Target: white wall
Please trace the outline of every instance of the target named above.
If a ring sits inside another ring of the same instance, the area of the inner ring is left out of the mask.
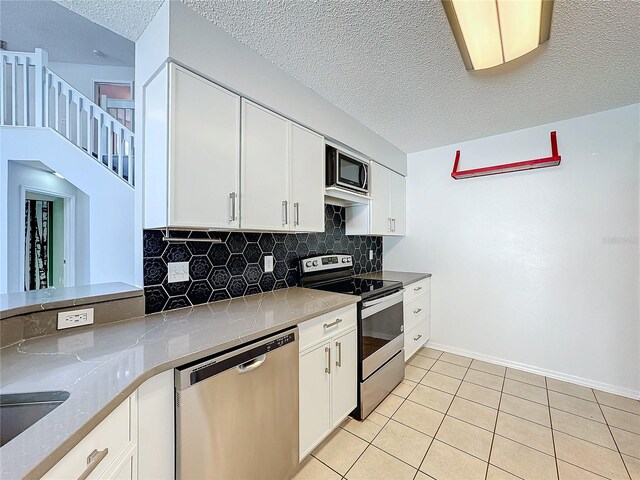
[[[91,100],[94,101],[94,90],[93,81],[132,82],[134,79],[134,67],[97,65],[49,62],[49,68]]]
[[[0,237],[0,294],[15,290],[14,278],[7,278],[8,272],[7,268],[17,242],[9,236],[8,226],[10,217],[9,193],[20,187],[12,183],[19,181],[16,176],[9,180],[8,161],[38,160],[59,173],[89,197],[88,203],[75,206],[77,215],[90,219],[86,225],[89,241],[76,245],[76,249],[89,248],[88,280],[84,283],[101,283],[117,281],[134,284],[136,264],[142,261],[136,255],[136,246],[142,231],[135,228],[135,190],[99,163],[52,130],[24,127],[1,127],[0,132]]]
[[[403,239],[385,239],[384,269],[432,272],[432,343],[468,355],[501,361],[558,377],[628,395],[640,397],[639,243],[639,174],[640,104],[510,133],[412,154],[408,157],[408,236]],[[550,156],[549,132],[556,129],[562,163],[559,167],[454,181],[450,176],[456,149],[461,149],[460,170],[476,167]]]
[[[164,46],[167,39],[165,34],[167,22],[169,27],[168,49],[162,61],[169,57],[208,78],[309,128],[350,147],[402,174],[406,174],[406,154],[387,141],[249,48],[241,43],[181,2],[167,0],[156,15],[161,21],[151,24],[136,42],[136,62],[147,56],[150,49],[154,59],[159,46]],[[138,82],[145,83],[149,78],[137,76]],[[156,65],[144,70],[154,71],[160,66]],[[137,73],[142,73],[142,69],[137,69]]]

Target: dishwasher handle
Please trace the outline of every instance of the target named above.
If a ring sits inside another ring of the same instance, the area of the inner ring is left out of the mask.
[[[260,367],[266,360],[266,353],[253,359],[238,366],[237,367],[238,372],[242,374],[243,373],[247,373],[256,369]]]

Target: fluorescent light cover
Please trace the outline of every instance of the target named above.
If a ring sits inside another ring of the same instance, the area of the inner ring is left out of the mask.
[[[504,52],[505,62],[519,57],[533,50],[539,46],[540,32],[541,4],[542,0],[498,0],[498,9],[500,18],[500,22],[502,41]]]
[[[442,0],[443,5],[466,66],[468,70],[478,70],[493,67],[517,58],[535,49],[549,38],[553,0]]]
[[[55,176],[61,179],[65,179],[65,177],[61,174],[57,172],[53,171],[55,172],[52,172]]]
[[[503,63],[503,58],[496,0],[453,0],[454,7],[466,46],[472,61],[474,69],[485,69]]]

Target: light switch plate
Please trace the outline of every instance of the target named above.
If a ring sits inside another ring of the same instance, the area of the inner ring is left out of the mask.
[[[61,312],[58,313],[57,318],[57,329],[59,330],[81,326],[86,325],[94,324],[94,308],[89,308],[87,309],[83,309]]]
[[[272,255],[268,255],[264,257],[264,269],[265,273],[272,272],[274,268],[274,258]]]
[[[373,251],[371,248],[369,251],[369,260],[373,260],[374,254],[373,255]]]
[[[169,283],[182,282],[189,281],[189,262],[168,262],[168,277],[167,282]]]

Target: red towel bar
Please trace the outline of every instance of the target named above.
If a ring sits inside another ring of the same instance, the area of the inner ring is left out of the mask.
[[[466,170],[458,171],[458,167],[460,156],[460,150],[457,151],[451,175],[453,179],[459,179],[477,177],[517,171],[541,168],[560,165],[561,157],[558,152],[556,136],[556,132],[552,131],[550,135],[551,139],[551,145],[552,155],[549,157],[512,163],[498,165]]]

